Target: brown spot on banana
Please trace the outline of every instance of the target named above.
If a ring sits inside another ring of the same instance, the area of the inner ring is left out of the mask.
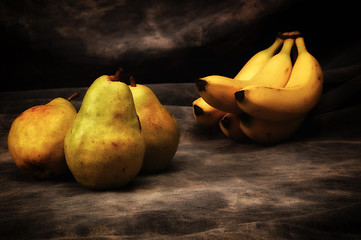
[[[287,75],[290,69],[288,68],[286,68],[285,71],[285,75]]]

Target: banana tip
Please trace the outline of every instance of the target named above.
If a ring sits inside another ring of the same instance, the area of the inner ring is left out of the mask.
[[[244,100],[245,96],[245,94],[243,90],[235,92],[235,98],[238,102],[242,102]]]
[[[194,114],[197,116],[199,116],[203,114],[204,112],[202,108],[196,105],[193,106]]]
[[[197,79],[196,78],[195,83],[198,89],[198,91],[206,91],[206,89],[207,81],[201,79]]]
[[[221,125],[222,123],[223,127],[227,129],[230,128],[230,127],[232,123],[231,124],[231,119],[229,117],[225,117],[221,120]]]

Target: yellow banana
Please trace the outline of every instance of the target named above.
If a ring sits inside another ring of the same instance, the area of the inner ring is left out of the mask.
[[[265,65],[261,69],[252,79],[243,81],[217,75],[213,75],[202,78],[196,80],[196,84],[200,95],[209,105],[226,112],[235,113],[241,113],[234,97],[234,93],[250,85],[256,85],[274,87],[281,87],[285,86],[289,78],[292,68],[292,63],[290,54],[294,41],[293,39],[286,39],[280,52],[269,59]]]
[[[234,140],[243,140],[247,138],[245,134],[243,132],[240,127],[240,116],[237,114],[231,113],[227,113],[219,122],[219,124],[220,128],[224,135]]]
[[[267,144],[273,144],[281,142],[287,139],[293,135],[299,128],[305,119],[306,115],[302,115],[295,119],[290,120],[286,121],[272,121],[256,118],[251,116],[247,114],[242,114],[241,116],[240,127],[244,134],[254,141],[258,143]]]
[[[213,107],[208,104],[207,104],[201,97],[193,101],[192,105],[193,111],[193,115],[196,121],[202,124],[207,125],[214,125],[218,124],[218,123],[226,113]]]
[[[294,43],[294,39],[286,39],[283,44],[283,46],[280,52],[269,59],[266,63],[256,75],[248,82],[247,86],[254,85],[274,87],[284,87],[287,83],[289,79],[290,75],[292,71],[292,62],[290,54]]]
[[[322,93],[323,83],[323,74],[319,63],[307,50],[302,36],[296,39],[298,55],[289,80],[285,88],[280,88],[256,86],[252,86],[246,87],[234,94],[237,101],[238,106],[247,113],[255,117],[273,121],[281,121],[298,118],[299,116],[308,112],[316,105]]]
[[[278,33],[278,35],[274,43],[269,47],[263,50],[258,52],[252,57],[248,60],[248,61],[234,78],[234,79],[239,80],[248,80],[254,77],[266,63],[276,52],[280,47],[285,39],[290,38],[291,38],[295,39],[301,35],[299,31],[293,31],[291,32],[282,32]]]
[[[196,84],[200,95],[208,104],[216,108],[225,112],[238,113],[242,112],[237,105],[234,96],[234,92],[238,91],[243,88],[244,85],[239,81],[226,77],[218,75],[212,75],[196,80]]]
[[[277,37],[273,44],[269,47],[256,53],[255,55],[251,57],[238,73],[234,78],[236,80],[249,80],[255,76],[266,63],[275,53],[279,48],[283,42],[283,38]]]

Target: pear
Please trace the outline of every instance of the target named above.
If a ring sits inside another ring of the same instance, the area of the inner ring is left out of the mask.
[[[119,81],[123,69],[119,69],[116,74],[111,76],[105,75],[101,76],[94,81],[88,89],[85,95],[77,116],[72,126],[67,132],[64,145],[66,160],[69,168],[77,182],[87,188],[95,190],[102,190],[119,188],[130,182],[139,172],[142,166],[145,149],[145,145],[141,130],[140,122],[137,116],[131,91],[127,84]]]
[[[130,76],[130,89],[132,92],[135,104],[136,110],[140,120],[142,128],[142,134],[144,138],[146,146],[146,150],[142,170],[142,172],[154,173],[165,169],[169,165],[177,150],[180,136],[178,124],[173,115],[167,110],[165,106],[160,103],[157,97],[151,89],[143,85],[136,84],[134,78]]]
[[[35,179],[49,179],[58,177],[69,172],[66,163],[64,153],[64,139],[67,131],[73,122],[77,114],[76,110],[70,102],[70,100],[79,94],[76,93],[67,99],[61,98],[56,98],[44,105],[40,105],[29,108],[19,115],[12,123],[8,136],[8,148],[11,156],[18,167],[25,173]]]

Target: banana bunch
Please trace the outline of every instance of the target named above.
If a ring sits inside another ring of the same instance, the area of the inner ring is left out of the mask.
[[[308,113],[317,103],[321,96],[323,85],[323,73],[319,63],[306,49],[304,39],[299,32],[278,33],[275,41],[267,48],[255,54],[242,68],[234,78],[216,75],[200,78],[195,81],[200,97],[193,102],[193,113],[196,120],[201,124],[218,125],[223,133],[228,137],[238,140],[249,138],[259,143],[272,144],[283,141],[295,133],[302,124]],[[292,59],[292,51],[297,48],[294,65]]]

